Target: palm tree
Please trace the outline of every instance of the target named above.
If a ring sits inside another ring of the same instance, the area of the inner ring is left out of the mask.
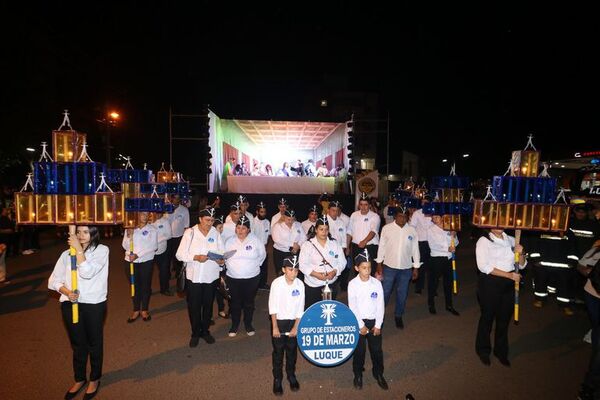
[[[326,326],[333,325],[331,321],[332,318],[336,317],[335,310],[336,305],[331,303],[329,304],[321,304],[322,312],[321,318],[326,319],[326,323],[325,324]]]

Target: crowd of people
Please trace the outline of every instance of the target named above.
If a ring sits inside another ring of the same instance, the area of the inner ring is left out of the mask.
[[[252,167],[243,162],[238,164],[236,158],[232,157],[224,164],[223,173],[223,178],[229,175],[242,176],[270,176],[291,177],[295,176],[302,177],[334,177],[340,179],[347,179],[347,171],[342,163],[329,169],[326,162],[322,162],[321,165],[316,166],[312,159],[307,160],[306,165],[300,158],[292,165],[288,162],[284,162],[280,168],[273,169],[271,164],[254,160]]]
[[[461,317],[453,305],[451,261],[460,242],[456,232],[443,231],[441,217],[423,214],[422,210],[397,207],[388,212],[391,218],[387,224],[376,201],[366,196],[361,197],[356,210],[348,215],[343,212],[341,202],[329,198],[326,205],[314,204],[306,216],[299,216],[284,197],[279,200],[277,212],[268,220],[269,211],[263,202],[256,203],[252,214],[247,199],[242,195],[230,206],[228,215],[218,215],[220,208],[206,207],[200,211],[198,221],[190,226],[189,210],[174,195],[175,213],[168,215],[140,213],[137,227],[126,230],[122,241],[126,270],[133,264],[133,305],[126,322],[151,321],[151,280],[154,263],[158,266],[161,293],[167,297],[174,294],[170,286],[173,271],[185,275],[185,293],[190,323],[189,347],[196,348],[201,340],[213,345],[217,340],[210,332],[213,319],[213,305],[216,299],[220,318],[230,318],[229,338],[243,332],[254,337],[255,298],[259,290],[269,291],[269,312],[271,319],[273,393],[283,394],[283,365],[292,391],[301,389],[295,371],[298,325],[304,310],[322,299],[324,291],[331,291],[331,298],[336,299],[341,291],[347,291],[348,305],[359,321],[360,339],[353,357],[354,387],[361,389],[367,345],[371,354],[373,377],[382,389],[389,388],[383,374],[382,324],[385,306],[395,297],[394,320],[396,329],[405,329],[404,315],[411,281],[417,294],[427,289],[427,307],[431,315],[437,314],[436,297],[440,280],[442,281],[444,308],[451,315]],[[596,267],[600,258],[600,224],[587,203],[574,206],[569,231],[563,234],[535,233],[523,237],[521,244],[501,229],[483,230],[476,241],[475,250],[478,272],[478,299],[481,312],[475,338],[476,353],[483,365],[490,365],[492,355],[504,366],[510,367],[508,329],[513,312],[515,283],[521,286],[521,274],[515,270],[515,253],[519,254],[518,268],[533,270],[535,307],[543,307],[553,293],[567,316],[575,304],[585,299],[592,324],[591,335],[593,354],[580,397],[586,399],[600,388],[597,382],[600,376],[600,269]],[[96,227],[78,226],[76,234],[68,236],[68,244],[77,250],[78,290],[72,290],[69,252],[60,255],[47,287],[58,292],[73,351],[74,384],[64,397],[72,398],[86,386],[85,398],[90,399],[98,392],[102,370],[102,321],[106,312],[108,257],[108,248],[100,243],[100,233]],[[70,324],[72,302],[79,303],[80,324]],[[269,267],[267,246],[273,242],[273,264]],[[91,368],[89,383],[85,368],[89,357]]]

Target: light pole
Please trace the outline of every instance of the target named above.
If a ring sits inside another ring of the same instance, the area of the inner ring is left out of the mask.
[[[103,121],[105,125],[106,133],[105,131],[106,137],[106,158],[107,168],[111,169],[111,148],[110,139],[111,127],[116,125],[117,121],[120,119],[120,115],[117,111],[112,111],[107,113],[107,117]]]

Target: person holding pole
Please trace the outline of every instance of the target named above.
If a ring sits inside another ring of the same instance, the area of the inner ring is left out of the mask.
[[[75,265],[75,274],[72,273],[72,262],[69,250],[65,250],[60,256],[48,281],[48,288],[60,293],[60,298],[62,317],[68,333],[73,353],[73,368],[75,382],[67,392],[64,398],[69,399],[75,398],[87,382],[86,366],[89,358],[91,369],[88,386],[84,398],[91,399],[97,394],[102,373],[103,353],[103,326],[106,313],[109,261],[109,248],[99,243],[100,239],[98,228],[89,226],[78,226],[75,232],[75,226],[71,226],[68,242],[74,251]]]
[[[478,294],[481,310],[481,314],[478,325],[476,340],[476,352],[483,364],[487,366],[491,365],[490,356],[492,349],[490,338],[492,326],[496,322],[493,353],[503,365],[509,367],[511,363],[508,359],[508,328],[512,314],[515,297],[515,287],[520,281],[520,274],[514,270],[515,254],[518,254],[518,270],[525,269],[526,262],[523,252],[523,247],[517,243],[513,237],[507,235],[503,229],[490,229],[476,242],[476,259],[478,268],[480,272],[478,284]]]

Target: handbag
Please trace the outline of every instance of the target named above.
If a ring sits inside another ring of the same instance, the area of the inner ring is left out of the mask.
[[[177,277],[177,291],[181,293],[185,291],[186,287],[186,282],[187,278],[186,273],[187,266],[187,262],[184,262],[182,268],[181,268]],[[191,236],[190,241],[188,247],[188,253],[191,246],[193,239],[194,235],[194,231],[192,227],[191,232]]]
[[[221,273],[221,274],[217,283],[217,289],[224,299],[228,300],[229,302],[231,299],[231,295],[229,286],[227,285],[224,273]]]

